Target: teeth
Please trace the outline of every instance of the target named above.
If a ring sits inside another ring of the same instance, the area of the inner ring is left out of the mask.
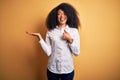
[[[63,18],[60,20],[65,20]]]

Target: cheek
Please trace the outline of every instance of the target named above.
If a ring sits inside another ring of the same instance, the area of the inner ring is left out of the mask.
[[[67,17],[68,16],[64,15],[61,17],[67,19]]]
[[[67,17],[68,16],[64,15],[64,18],[67,19]]]
[[[66,22],[67,20],[67,16],[65,16]]]
[[[59,14],[57,17],[58,21],[60,18]]]

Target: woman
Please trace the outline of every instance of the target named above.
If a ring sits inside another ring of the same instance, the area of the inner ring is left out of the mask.
[[[39,38],[39,42],[42,47],[44,51],[49,57],[48,67],[47,72],[47,76],[48,80],[60,80],[58,79],[65,80],[73,80],[74,74],[74,65],[73,61],[72,54],[77,55],[75,56],[79,55],[80,51],[80,40],[78,30],[78,26],[80,25],[79,20],[77,15],[77,11],[71,5],[67,3],[62,3],[53,9],[49,14],[46,20],[46,26],[47,24],[48,31],[46,35],[46,41],[43,40],[41,35],[39,34],[41,33],[34,33],[26,32],[31,35],[36,36]]]

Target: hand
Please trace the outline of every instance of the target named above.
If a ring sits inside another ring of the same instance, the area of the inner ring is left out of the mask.
[[[65,41],[66,39],[70,44],[74,41],[73,40],[69,33],[68,33],[65,29],[62,37]]]
[[[34,33],[26,31],[26,33],[33,36],[37,36],[41,41],[42,37],[40,33]]]

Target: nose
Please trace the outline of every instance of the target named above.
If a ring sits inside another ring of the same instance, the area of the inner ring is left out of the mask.
[[[64,14],[62,14],[61,17],[64,17]]]

